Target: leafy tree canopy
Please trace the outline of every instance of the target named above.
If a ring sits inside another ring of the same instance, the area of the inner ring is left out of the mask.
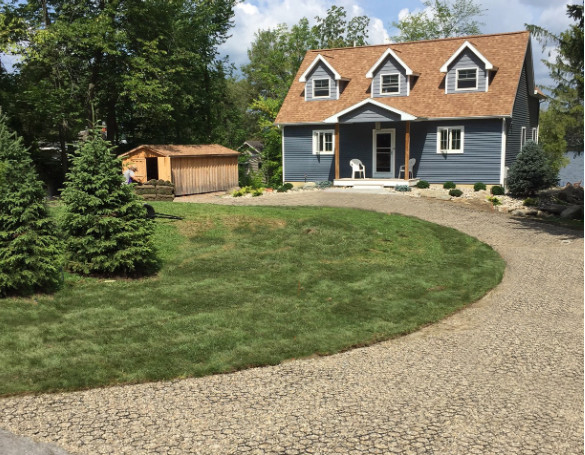
[[[583,25],[583,4],[567,5],[567,15],[576,22],[557,36],[547,30],[535,25],[526,25],[541,44],[544,50],[550,46],[554,46],[555,54],[553,61],[543,60],[550,72],[550,76],[555,85],[551,87],[544,87],[550,95],[549,100],[547,114],[542,116],[540,139],[546,151],[553,156],[560,157],[567,151],[583,152],[584,148],[583,105],[584,38]]]
[[[411,13],[399,21],[391,23],[400,33],[396,36],[392,37],[395,42],[403,42],[436,39],[459,36],[476,35],[481,33],[480,27],[481,23],[475,18],[482,15],[484,11],[474,0],[424,0],[425,10]]]

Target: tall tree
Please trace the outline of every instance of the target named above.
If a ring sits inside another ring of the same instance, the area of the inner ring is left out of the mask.
[[[558,168],[563,164],[562,159],[566,151],[583,152],[584,148],[584,126],[583,122],[584,114],[583,104],[584,100],[584,46],[583,5],[579,4],[567,5],[567,15],[575,21],[569,28],[558,35],[554,34],[543,28],[535,25],[526,25],[541,44],[544,50],[551,45],[555,47],[556,54],[553,61],[542,60],[550,72],[550,76],[555,85],[551,87],[544,87],[550,96],[548,102],[548,108],[541,118],[540,139],[545,150],[556,163]]]
[[[250,85],[250,94],[249,114],[254,116],[257,123],[255,135],[264,142],[263,157],[263,169],[265,181],[277,185],[281,180],[282,167],[281,162],[281,142],[280,131],[272,125],[307,51],[312,49],[362,45],[367,45],[369,18],[365,16],[358,16],[346,21],[347,13],[343,7],[332,6],[324,18],[316,17],[316,25],[310,28],[308,19],[304,18],[290,28],[285,24],[278,25],[275,29],[259,30],[255,35],[255,39],[248,51],[250,63],[242,67],[242,71]]]
[[[218,60],[217,47],[224,42],[232,23],[234,0],[41,0],[23,0],[5,8],[11,16],[26,24],[26,37],[12,43],[23,60],[17,67],[19,85],[17,114],[30,141],[41,138],[60,143],[64,172],[69,145],[76,139],[79,132],[98,120],[105,122],[108,140],[115,142],[124,137],[129,143],[148,142],[207,142],[213,140],[223,114],[214,99],[226,91],[224,63]]]
[[[43,187],[34,169],[31,157],[22,140],[8,129],[6,116],[0,116],[0,297],[10,294],[26,294],[39,291],[48,292],[56,289],[60,282],[61,268],[59,245],[55,227],[48,214]]]
[[[480,34],[480,23],[476,18],[483,15],[484,10],[473,0],[427,0],[423,2],[425,9],[421,11],[411,13],[397,22],[393,22],[392,26],[398,29],[399,35],[392,37],[396,42],[401,42],[436,39],[459,36],[474,35]]]

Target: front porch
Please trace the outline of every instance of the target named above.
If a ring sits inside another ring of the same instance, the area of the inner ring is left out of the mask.
[[[393,188],[397,186],[406,186],[412,187],[416,185],[419,180],[420,179],[414,178],[406,180],[405,179],[389,178],[384,179],[382,178],[361,178],[357,179],[347,178],[339,178],[333,180],[333,186],[338,187],[366,188],[375,187],[388,187]]]

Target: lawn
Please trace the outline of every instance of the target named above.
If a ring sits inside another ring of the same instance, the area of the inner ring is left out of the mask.
[[[64,288],[52,296],[0,300],[0,395],[77,389],[228,372],[318,354],[329,354],[399,336],[438,320],[476,300],[501,281],[505,265],[497,253],[488,246],[457,231],[411,218],[356,210],[321,208],[228,207],[193,204],[153,203],[157,212],[181,215],[184,221],[157,219],[156,240],[163,267],[157,276],[139,280],[83,278],[67,274]]]

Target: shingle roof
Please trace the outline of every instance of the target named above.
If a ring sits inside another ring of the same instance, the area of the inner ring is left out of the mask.
[[[420,74],[414,80],[409,96],[374,98],[378,102],[421,118],[444,118],[498,116],[511,116],[523,65],[530,45],[530,32],[524,31],[504,34],[482,35],[434,40],[337,49],[315,50],[307,52],[276,119],[276,124],[318,123],[370,97],[370,80],[365,75],[389,48],[415,73]],[[498,69],[493,75],[487,92],[446,94],[444,86],[445,74],[439,72],[441,68],[462,45],[467,41]],[[338,100],[305,101],[304,92],[305,84],[298,80],[320,53],[348,83]]]
[[[217,144],[205,144],[203,145],[142,145],[120,155],[121,157],[128,156],[140,150],[147,150],[163,156],[176,157],[210,156],[223,156],[240,155],[237,151],[228,148]]]

